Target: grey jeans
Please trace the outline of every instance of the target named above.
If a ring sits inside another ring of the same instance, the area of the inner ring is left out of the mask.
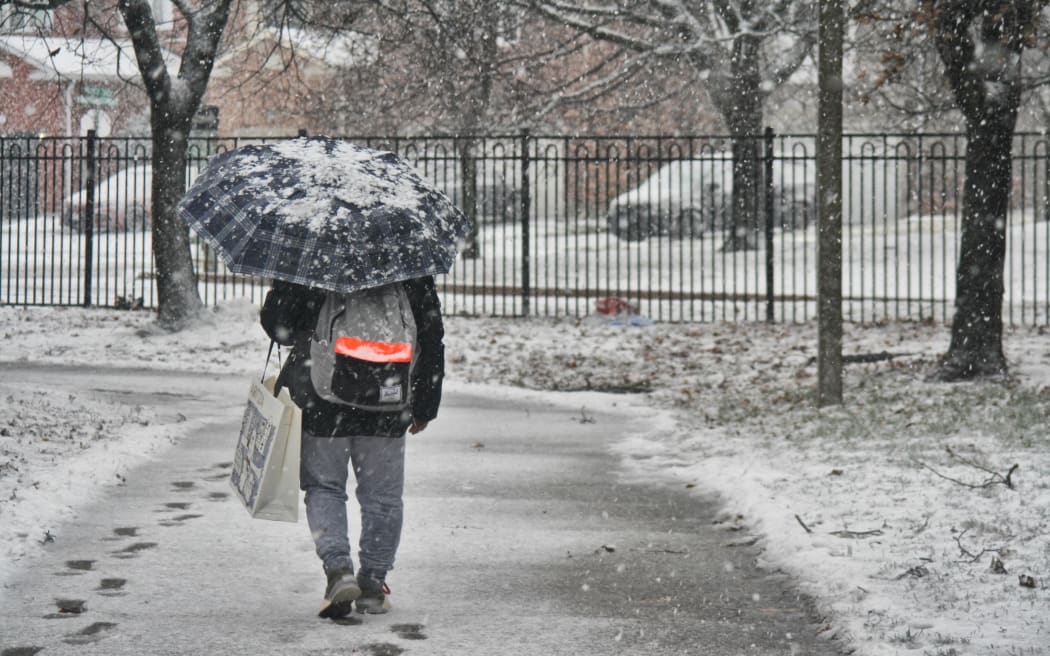
[[[308,525],[326,572],[343,567],[353,567],[348,536],[347,495],[348,470],[352,465],[356,480],[356,496],[361,512],[361,525],[358,556],[360,567],[381,580],[392,567],[399,543],[403,520],[404,450],[406,439],[400,438],[364,436],[338,438],[316,437],[304,432],[302,438],[300,487],[305,491],[305,501]]]

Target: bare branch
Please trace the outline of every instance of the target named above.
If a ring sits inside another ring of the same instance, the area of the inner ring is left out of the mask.
[[[901,574],[895,577],[895,580],[900,580],[906,577],[919,578],[923,578],[929,575],[929,571],[924,565],[919,565],[910,568]]]
[[[566,26],[571,27],[596,39],[609,42],[624,48],[639,52],[653,51],[655,47],[653,43],[645,39],[633,37],[625,32],[617,31],[606,27],[604,23],[587,20],[587,16],[582,17],[578,16],[579,10],[571,7],[564,6],[559,3],[537,2],[532,6],[548,18]],[[624,15],[622,19],[639,25],[658,28],[662,26],[662,22],[655,22],[650,19],[635,15]],[[608,15],[603,11],[595,10],[588,15],[591,17]]]
[[[1012,478],[1013,473],[1019,468],[1019,464],[1014,464],[1009,470],[1005,477],[994,471],[972,460],[963,457],[947,446],[946,449],[947,453],[952,457],[969,466],[973,467],[991,475],[991,479],[992,483],[1001,483],[1005,485],[1010,489],[1014,489]]]
[[[797,521],[808,534],[814,532],[807,526],[799,515],[795,514],[794,516]]]
[[[611,73],[600,78],[595,79],[579,88],[572,91],[565,91],[554,94],[548,102],[537,111],[537,116],[544,116],[560,106],[571,103],[588,101],[606,93],[609,93],[636,74],[644,65],[645,57],[630,59]]]
[[[9,5],[22,9],[31,10],[53,10],[68,4],[73,0],[0,0],[0,6]]]
[[[918,465],[930,471],[939,477],[971,489],[982,489],[1001,484],[1010,489],[1014,489],[1012,478],[1013,473],[1019,468],[1019,464],[1014,464],[1009,470],[1006,477],[986,467],[957,455],[949,448],[946,449],[950,456],[969,466],[984,472],[990,474],[989,478],[980,483],[972,483],[960,480],[943,474],[925,463],[920,461],[916,461]]]
[[[962,555],[969,559],[969,562],[973,563],[979,561],[986,553],[992,553],[1001,556],[1004,547],[988,548],[983,548],[979,553],[974,554],[967,550],[962,544],[962,539],[969,529],[965,529],[953,537]]]
[[[785,62],[771,72],[768,78],[774,86],[779,86],[788,80],[803,64],[813,52],[816,44],[816,33],[808,33],[799,37],[793,45],[791,51],[787,56]]]
[[[829,534],[842,538],[856,538],[863,539],[863,538],[879,536],[883,535],[883,531],[880,529],[876,529],[864,531],[855,531],[844,529],[843,530],[833,531]]]

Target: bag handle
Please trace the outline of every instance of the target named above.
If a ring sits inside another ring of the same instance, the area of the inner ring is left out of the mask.
[[[281,362],[281,355],[280,346],[275,340],[271,339],[261,379],[261,383],[265,382],[266,376],[266,371],[273,352],[274,346],[277,345],[278,355],[278,361]],[[275,386],[274,394],[275,394],[280,390]]]
[[[272,355],[273,349],[275,344],[275,340],[271,340],[269,348],[266,359],[264,363],[264,367],[260,381],[261,383],[265,382],[266,373],[270,359]]]

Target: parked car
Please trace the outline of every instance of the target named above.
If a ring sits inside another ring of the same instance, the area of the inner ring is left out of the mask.
[[[142,231],[150,228],[150,213],[152,170],[150,165],[130,167],[108,176],[96,184],[94,194],[94,229],[98,232],[108,232],[117,230]],[[69,196],[64,202],[62,216],[64,224],[71,229],[80,232],[84,227],[84,217],[88,194],[85,188]]]
[[[522,197],[520,189],[514,187],[510,181],[501,180],[494,182],[478,182],[476,189],[477,197],[477,222],[482,223],[505,223],[517,221],[521,214],[521,201]],[[457,206],[466,211],[464,190],[457,183],[447,190],[449,196]]]
[[[95,186],[94,201],[95,231],[105,232],[117,230],[144,231],[151,227],[151,203],[152,165],[148,164],[134,164],[103,179]],[[77,231],[82,230],[87,194],[85,189],[66,197],[63,205],[62,218],[66,226]],[[202,168],[200,162],[190,161],[187,167],[186,185],[191,184]]]
[[[477,164],[477,180],[475,189],[477,213],[476,219],[479,224],[491,224],[515,222],[520,219],[521,213],[522,194],[514,168],[501,160],[489,159],[479,157]],[[454,204],[466,211],[465,195],[461,175],[459,160],[448,158],[421,162],[417,165],[419,172],[452,200]]]
[[[656,235],[665,235],[675,238],[695,237],[728,227],[732,222],[732,157],[727,153],[717,153],[690,160],[679,160],[668,163],[638,186],[616,197],[610,202],[606,222],[611,233],[630,241],[643,240]],[[815,197],[815,166],[803,159],[779,158],[774,161],[774,220],[776,225],[786,229],[802,228],[814,219]]]

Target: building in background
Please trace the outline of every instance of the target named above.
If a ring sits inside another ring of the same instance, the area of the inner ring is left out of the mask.
[[[267,24],[266,16],[241,14],[232,21],[224,46],[215,64],[205,101],[218,112],[220,134],[224,136],[266,136],[294,134],[297,129],[330,132],[332,125],[310,119],[323,111],[327,98],[331,98],[340,78],[350,69],[374,63],[378,45],[375,37],[350,31],[324,34],[316,30]]]
[[[221,136],[271,136],[295,134],[298,129],[334,134],[392,134],[459,133],[465,97],[488,82],[468,79],[448,86],[448,76],[465,75],[461,70],[443,70],[426,58],[437,59],[433,44],[411,31],[388,16],[352,22],[353,29],[300,24],[279,13],[274,2],[242,0],[231,14],[205,98],[205,134]],[[92,128],[101,136],[149,136],[148,102],[142,87],[134,53],[115,0],[72,2],[48,10],[0,5],[0,135],[82,135]],[[589,44],[566,57],[533,62],[555,42],[568,41],[570,34],[538,19],[512,12],[499,24],[499,70],[494,73],[491,97],[471,133],[512,132],[523,127],[550,133],[623,134],[673,134],[718,132],[718,122],[701,85],[687,84],[676,67],[664,61],[646,75],[618,85],[607,94],[553,108],[552,95],[591,84],[585,73],[616,66],[612,48],[602,43]],[[176,75],[187,24],[170,0],[152,0],[155,21],[171,75]]]
[[[37,134],[45,136],[85,135],[91,129],[101,136],[141,133],[148,124],[146,95],[137,82],[139,74],[132,46],[119,19],[107,21],[113,30],[104,30],[83,19],[87,4],[72,3],[52,10],[18,8],[8,5],[0,7],[0,125],[0,134]],[[170,0],[155,0],[154,12],[164,32],[174,29]],[[165,57],[172,74],[178,69],[176,53],[166,52]]]

